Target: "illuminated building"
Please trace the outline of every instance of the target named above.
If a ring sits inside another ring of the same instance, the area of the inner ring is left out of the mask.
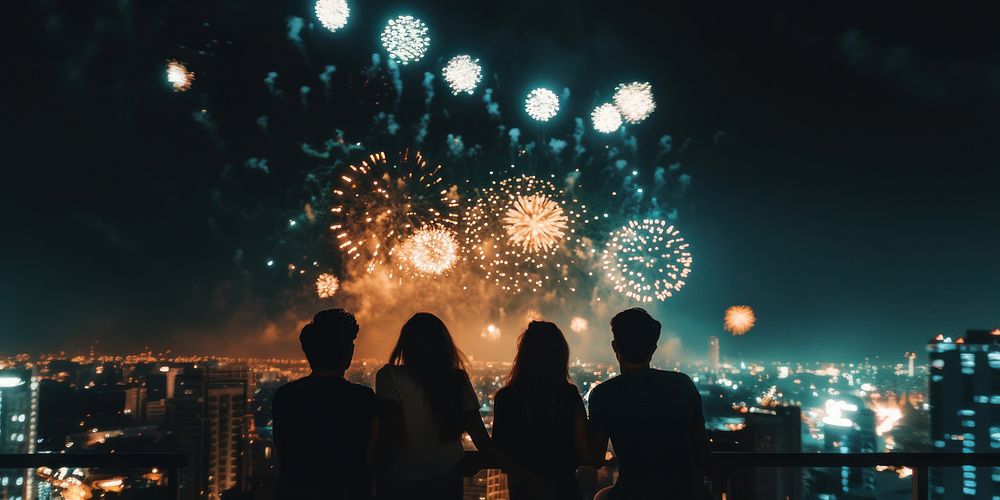
[[[1000,331],[970,330],[965,336],[954,339],[940,335],[931,340],[927,346],[930,360],[929,372],[930,436],[933,451],[960,453],[996,453],[1000,448],[1000,426],[995,417],[1000,399]],[[1000,495],[1000,468],[964,466],[960,467],[931,469],[929,491],[931,498],[941,499],[948,498],[993,499]]]
[[[825,416],[822,421],[824,438],[824,453],[876,453],[875,415],[873,411],[865,407],[862,400],[852,397],[847,397],[840,399],[832,399],[825,402]],[[819,489],[837,499],[845,495],[850,498],[875,498],[875,470],[868,468],[843,466],[838,468],[817,470],[817,475],[821,477],[826,474]]]
[[[30,370],[1,370],[0,375],[0,454],[19,453],[34,453],[36,440],[38,401],[38,383]],[[0,473],[0,498],[11,500],[27,500],[35,498],[34,483],[34,471],[30,469],[2,469]]]
[[[248,367],[235,364],[187,369],[177,378],[175,398],[167,400],[167,428],[176,435],[180,449],[191,456],[191,466],[180,482],[185,498],[199,498],[220,499],[224,491],[242,491],[248,486],[249,460],[248,452],[250,427],[252,416],[248,402],[250,391]]]
[[[710,368],[713,373],[717,373],[720,368],[720,351],[719,340],[717,336],[709,336],[708,341],[709,356]]]
[[[507,476],[500,469],[488,469],[487,475],[486,500],[510,500],[510,496],[507,481]]]
[[[725,427],[716,427],[709,431],[713,451],[736,452],[769,452],[798,453],[802,451],[802,421],[801,408],[794,406],[780,406],[772,408],[752,408],[738,418],[722,419],[733,423]],[[803,492],[801,470],[796,468],[746,468],[727,471],[725,480],[713,489],[741,498],[778,498],[792,500],[801,500]]]

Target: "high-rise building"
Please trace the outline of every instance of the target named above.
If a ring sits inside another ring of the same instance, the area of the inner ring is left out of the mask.
[[[0,370],[0,453],[34,453],[36,440],[38,403],[38,381],[30,370]],[[34,483],[34,474],[32,469],[0,469],[0,498],[12,500],[29,500],[35,498]]]
[[[249,371],[245,365],[224,365],[186,369],[176,379],[175,398],[167,400],[166,426],[176,437],[179,448],[191,455],[190,466],[181,479],[181,487],[186,498],[198,498],[219,499],[225,491],[241,491],[247,489],[250,463],[248,452],[252,414],[248,403],[249,387]]]
[[[734,426],[734,430],[712,429],[710,433],[713,451],[746,452],[777,452],[800,453],[802,449],[802,429],[801,408],[794,406],[781,406],[772,408],[756,409],[741,416],[742,424]],[[715,485],[714,489],[741,498],[800,500],[803,493],[801,469],[793,468],[743,468],[728,471],[721,483]]]
[[[500,469],[488,469],[487,474],[486,500],[510,500],[510,495],[507,480],[507,476]]]
[[[940,335],[931,340],[927,347],[930,359],[929,378],[930,420],[932,449],[939,452],[973,453],[978,452],[996,452],[1000,447],[1000,374],[1000,329],[994,330],[969,330],[965,336],[954,339]],[[1000,494],[1000,468],[964,466],[960,468],[933,468],[930,473],[930,496],[936,499],[954,498],[983,499],[991,500]]]
[[[719,371],[721,364],[719,340],[717,336],[708,336],[708,344],[710,368],[713,373]]]
[[[905,354],[908,361],[907,377],[915,377],[915,364],[916,352],[909,352]]]
[[[839,399],[828,400],[825,404],[825,416],[822,421],[824,440],[823,452],[828,453],[872,453],[876,451],[875,414],[871,409],[865,407],[864,402],[860,398],[843,396]],[[843,466],[834,468],[811,470],[814,479],[812,488],[813,492],[822,495],[827,495],[831,498],[872,499],[876,498],[875,472],[872,468]]]

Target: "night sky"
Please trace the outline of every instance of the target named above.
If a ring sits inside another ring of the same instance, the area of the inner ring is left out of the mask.
[[[530,127],[520,102],[527,90],[541,83],[572,90],[572,102],[554,128],[571,129],[571,117],[587,115],[592,102],[622,81],[652,81],[659,105],[651,119],[629,130],[647,143],[668,132],[683,149],[684,170],[693,179],[678,220],[695,253],[694,270],[684,291],[654,311],[687,353],[703,357],[706,335],[721,335],[721,313],[729,304],[752,304],[760,320],[749,336],[721,341],[724,355],[742,354],[754,359],[857,360],[869,355],[898,360],[936,334],[1000,326],[1000,126],[1000,11],[988,2],[969,2],[961,9],[909,3],[838,3],[820,11],[810,4],[781,7],[747,3],[689,2],[650,7],[648,2],[521,1],[495,3],[353,1],[349,27],[331,36],[317,27],[303,29],[304,54],[286,36],[289,15],[312,20],[312,2],[76,2],[61,0],[14,5],[5,79],[6,157],[0,195],[3,230],[0,289],[0,351],[77,349],[98,339],[101,351],[121,352],[148,346],[185,352],[263,354],[295,352],[294,321],[319,302],[300,303],[290,322],[283,281],[269,278],[261,267],[274,236],[298,205],[292,178],[274,159],[270,175],[249,172],[242,162],[260,148],[253,121],[264,112],[272,117],[276,134],[309,135],[310,123],[286,124],[266,100],[263,78],[272,69],[286,83],[314,76],[330,63],[343,75],[369,63],[385,19],[402,12],[418,15],[431,26],[431,55],[402,74],[408,89],[419,89],[422,71],[439,72],[441,58],[467,50],[482,58],[506,123]],[[174,94],[163,80],[163,63],[171,57],[183,58],[199,76],[191,93]],[[359,124],[358,107],[346,104],[321,119]],[[211,111],[216,135],[190,118],[201,107]],[[468,139],[490,127],[471,123],[464,131]],[[481,109],[481,89],[468,106]],[[602,318],[592,335],[605,335]],[[452,99],[440,86],[438,99]]]

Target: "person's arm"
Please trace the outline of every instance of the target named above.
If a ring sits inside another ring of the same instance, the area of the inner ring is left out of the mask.
[[[400,396],[391,374],[387,369],[383,368],[377,373],[375,390],[377,398],[378,407],[377,440],[374,446],[373,461],[375,467],[380,469],[385,468],[393,450],[401,448],[405,440],[405,429],[403,413]]]
[[[691,414],[692,428],[690,434],[692,441],[691,449],[693,449],[695,464],[705,477],[710,476],[710,468],[711,452],[709,446],[709,437],[705,425],[702,407],[702,400],[699,391],[692,381],[688,378],[690,385],[690,389],[693,394],[692,398],[693,402],[692,415]]]
[[[609,427],[606,404],[601,396],[602,391],[595,389],[591,391],[589,406],[590,413],[588,424],[590,448],[591,455],[590,456],[591,463],[596,467],[601,467],[604,463],[607,452],[609,439]]]
[[[594,452],[588,430],[587,418],[582,399],[579,395],[578,391],[574,388],[573,390],[574,404],[572,427],[572,433],[574,449],[579,464],[584,465],[591,465],[595,463],[593,459]]]

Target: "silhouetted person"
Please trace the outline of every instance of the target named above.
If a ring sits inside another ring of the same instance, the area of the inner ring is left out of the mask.
[[[620,364],[621,374],[593,388],[589,400],[590,423],[599,456],[605,454],[609,437],[619,463],[619,479],[610,491],[599,493],[597,498],[624,499],[692,499],[700,495],[700,485],[708,458],[708,445],[699,393],[689,377],[681,373],[651,369],[650,362],[660,335],[661,324],[640,307],[620,312],[611,321],[613,337],[612,347]]]
[[[517,473],[509,471],[509,488],[512,500],[527,498],[545,498],[557,500],[579,500],[582,496],[574,473],[579,465],[590,459],[586,416],[582,399],[577,388],[570,380],[568,372],[569,347],[562,333],[556,325],[550,322],[532,321],[518,340],[518,350],[506,385],[497,392],[494,402],[493,440],[495,444],[513,460],[538,477],[542,481],[543,491]]]
[[[277,498],[286,499],[320,498],[349,500],[371,498],[371,464],[376,442],[378,401],[370,388],[348,382],[343,378],[354,354],[354,343],[359,327],[353,315],[341,309],[320,311],[301,331],[300,343],[312,370],[311,375],[283,385],[275,394],[272,407],[275,443],[280,469],[279,485]]]
[[[458,350],[445,324],[431,313],[417,313],[402,326],[398,341],[387,364],[376,374],[376,394],[382,403],[383,433],[382,447],[386,462],[385,472],[378,478],[377,491],[379,499],[414,499],[445,500],[462,498],[462,477],[457,467],[464,455],[461,439],[462,432],[468,432],[478,450],[491,451],[492,444],[479,413],[480,405],[467,373],[464,355]]]

